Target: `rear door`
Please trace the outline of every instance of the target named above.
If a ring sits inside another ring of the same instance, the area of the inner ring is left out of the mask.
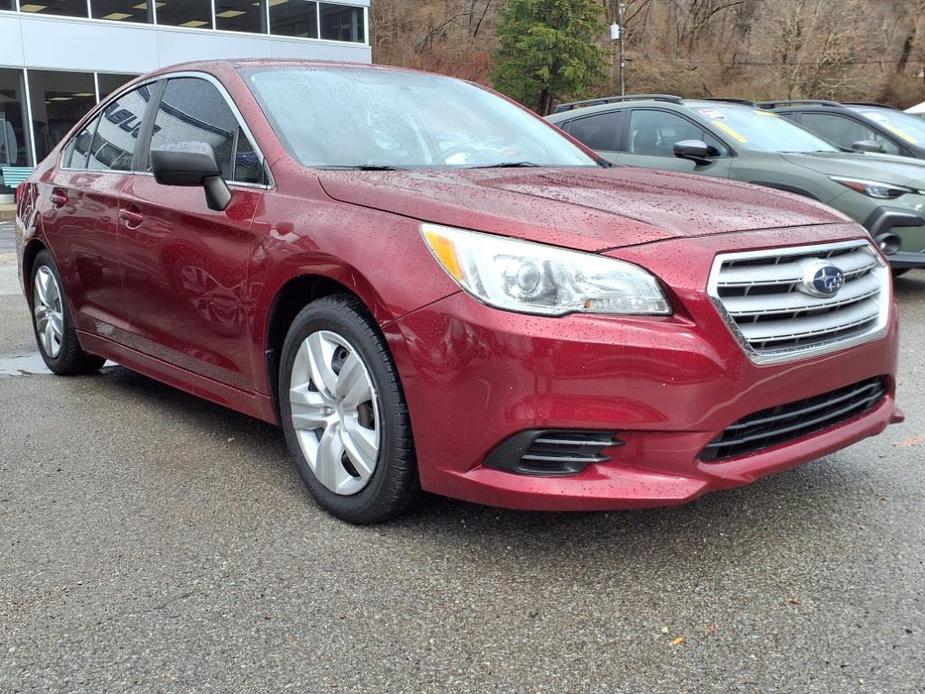
[[[136,159],[136,166],[144,172],[128,179],[121,203],[125,297],[133,312],[132,328],[137,350],[163,361],[230,386],[252,388],[253,376],[249,348],[247,278],[249,262],[257,244],[250,227],[268,184],[263,160],[229,95],[211,76],[170,76],[154,114],[149,146]],[[186,142],[203,142],[212,146],[233,196],[225,211],[209,210],[202,188],[159,185],[150,173],[150,149],[179,144]]]
[[[151,99],[151,89],[147,85],[132,90],[113,99],[66,144],[50,181],[52,208],[42,221],[66,288],[78,330],[97,335],[124,344],[131,344],[130,328],[131,316],[123,300],[118,217],[120,191],[128,178],[142,122]]]

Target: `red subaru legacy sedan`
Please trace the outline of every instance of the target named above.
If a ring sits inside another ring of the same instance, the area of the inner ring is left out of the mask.
[[[894,400],[898,326],[888,267],[862,228],[822,205],[786,193],[652,170],[607,167],[595,154],[522,108],[482,87],[446,77],[381,67],[247,60],[188,64],[145,75],[124,87],[83,118],[19,191],[17,231],[21,274],[42,355],[53,373],[95,372],[106,358],[217,403],[282,426],[299,471],[316,502],[338,517],[358,524],[385,520],[407,508],[421,490],[497,506],[557,510],[619,509],[680,503],[808,461],[879,432],[900,418]]]

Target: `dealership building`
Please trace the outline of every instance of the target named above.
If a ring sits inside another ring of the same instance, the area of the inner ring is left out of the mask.
[[[166,65],[199,59],[262,57],[371,62],[369,39],[369,0],[351,0],[347,2],[318,2],[307,0],[0,0],[0,196],[8,195],[16,182],[47,154],[92,106],[134,76]]]

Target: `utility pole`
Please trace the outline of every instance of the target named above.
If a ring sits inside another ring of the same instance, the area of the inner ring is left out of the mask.
[[[618,1],[618,24],[620,28],[619,34],[620,48],[620,97],[625,96],[625,72],[626,68],[625,53],[625,41],[626,35],[624,23],[624,15],[626,7],[626,2]]]
[[[611,38],[612,42],[619,42],[620,80],[620,96],[625,96],[625,68],[626,64],[625,51],[625,38],[624,15],[628,3],[617,0],[616,5],[616,18],[610,29]]]

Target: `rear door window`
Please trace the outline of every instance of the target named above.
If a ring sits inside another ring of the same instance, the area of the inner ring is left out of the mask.
[[[87,168],[97,170],[130,171],[132,167],[132,160],[147,107],[151,99],[151,89],[147,86],[142,86],[111,101],[104,107],[92,143]]]
[[[569,121],[563,129],[584,144],[592,149],[602,151],[618,151],[626,111],[617,110],[584,117]]]
[[[212,147],[223,176],[229,182],[264,183],[264,168],[255,148],[243,129],[221,91],[207,80],[194,77],[179,77],[168,81],[156,113],[150,149],[154,149],[190,142],[203,142]],[[146,167],[150,170],[150,154],[149,150]]]

